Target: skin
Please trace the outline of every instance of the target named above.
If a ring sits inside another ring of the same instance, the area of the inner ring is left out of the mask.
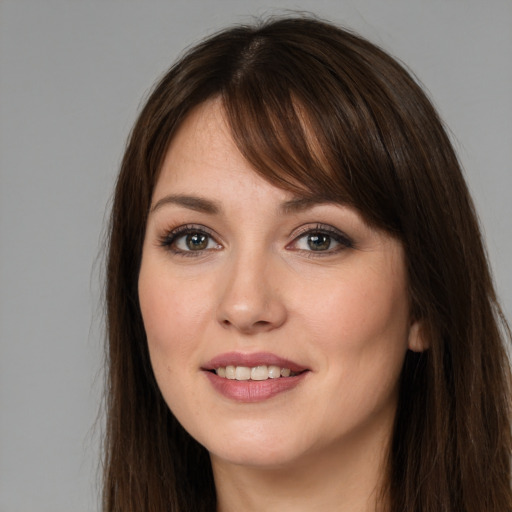
[[[397,402],[397,383],[407,349],[422,350],[417,324],[411,322],[403,250],[399,241],[368,226],[354,209],[338,204],[310,204],[297,209],[282,206],[295,198],[291,193],[275,187],[256,174],[234,145],[219,101],[210,101],[197,108],[183,123],[168,149],[154,192],[148,221],[139,280],[139,295],[153,369],[165,400],[182,425],[210,452],[217,490],[219,511],[244,510],[337,510],[358,511],[375,510],[379,487],[385,477],[385,460]],[[213,356],[234,351],[243,353],[270,352],[309,369],[297,386],[266,400],[246,404],[223,396],[211,384],[202,368]],[[184,235],[170,243],[169,233],[182,225],[209,235],[204,250],[191,250]],[[331,238],[328,249],[312,251],[306,232],[318,234],[319,226],[343,233],[349,244]],[[216,211],[206,211],[204,203],[176,201],[176,196],[194,196],[214,205]]]

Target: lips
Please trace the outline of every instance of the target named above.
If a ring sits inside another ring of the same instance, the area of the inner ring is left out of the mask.
[[[287,359],[282,358],[270,353],[245,354],[233,352],[219,355],[208,362],[202,368],[215,390],[229,399],[242,402],[254,402],[266,400],[276,395],[292,389],[300,383],[309,372],[308,368]]]

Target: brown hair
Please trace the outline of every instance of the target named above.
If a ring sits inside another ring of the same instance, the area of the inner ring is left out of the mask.
[[[174,133],[193,108],[214,97],[222,100],[234,139],[244,157],[270,182],[300,194],[353,205],[369,223],[392,234],[404,244],[413,314],[421,322],[422,336],[430,348],[422,353],[408,352],[401,377],[399,402],[389,460],[389,473],[384,494],[390,498],[392,512],[501,512],[512,509],[511,477],[510,372],[505,346],[511,335],[497,302],[474,210],[455,153],[431,103],[405,69],[376,46],[347,31],[311,18],[295,17],[223,30],[192,49],[159,81],[136,122],[126,150],[116,188],[111,223],[107,276],[108,366],[107,405],[108,409],[104,485],[104,511],[215,511],[215,494],[208,453],[181,428],[163,400],[152,372],[137,294],[137,283],[148,208],[164,154]]]

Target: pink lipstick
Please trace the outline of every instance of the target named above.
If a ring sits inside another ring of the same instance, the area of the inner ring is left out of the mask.
[[[218,355],[201,367],[214,389],[227,398],[237,401],[246,403],[266,400],[283,392],[291,390],[301,382],[309,372],[308,368],[287,359],[282,358],[270,353],[262,353],[247,354],[235,352]]]

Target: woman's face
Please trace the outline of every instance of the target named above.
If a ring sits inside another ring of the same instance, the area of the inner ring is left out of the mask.
[[[154,374],[167,404],[187,431],[209,450],[213,460],[260,466],[281,466],[322,453],[332,453],[359,445],[381,446],[389,437],[397,403],[397,383],[407,348],[418,349],[417,328],[410,321],[404,258],[400,242],[368,226],[354,209],[338,204],[310,203],[272,185],[256,174],[234,145],[219,102],[213,101],[199,107],[186,119],[170,145],[155,189],[148,221],[139,280],[140,302]]]

